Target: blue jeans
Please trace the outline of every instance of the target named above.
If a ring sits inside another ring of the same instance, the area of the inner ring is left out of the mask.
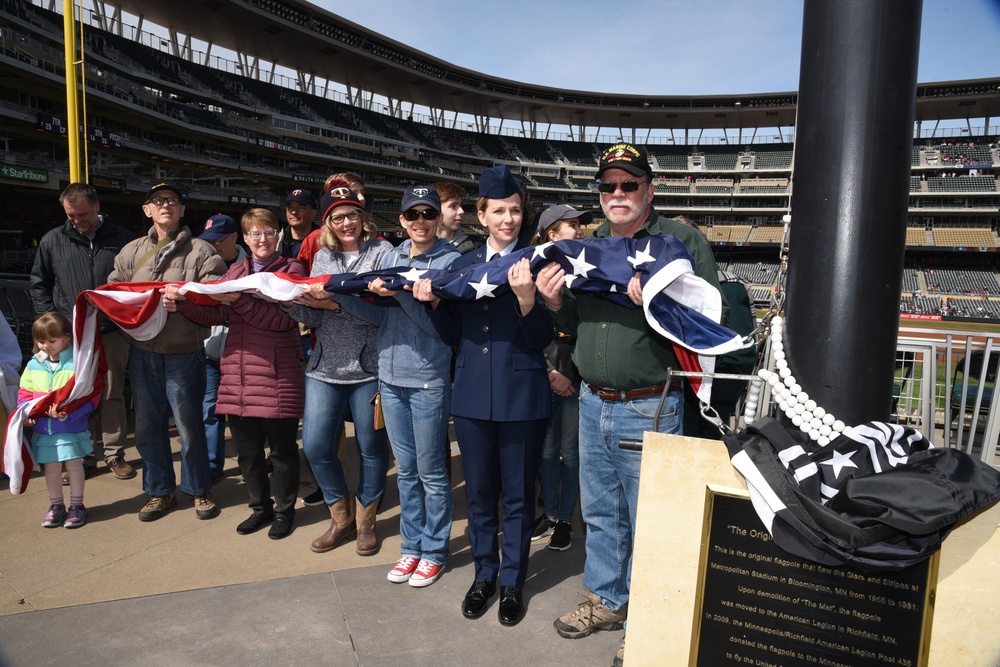
[[[349,493],[342,465],[336,454],[340,431],[343,425],[345,410],[349,407],[353,416],[361,463],[357,493],[358,502],[365,508],[380,498],[384,490],[389,458],[386,431],[374,429],[374,406],[370,403],[378,389],[377,380],[354,384],[332,384],[306,376],[305,387],[306,393],[302,432],[303,448],[317,483],[322,491],[326,505],[331,506]]]
[[[212,477],[217,477],[223,474],[225,467],[225,440],[224,435],[226,424],[226,415],[216,415],[215,410],[221,378],[221,374],[218,360],[212,359],[206,359],[206,389],[203,402],[203,419]]]
[[[601,599],[610,610],[618,611],[628,603],[629,598],[633,543],[640,474],[641,452],[619,449],[619,439],[642,439],[644,432],[653,430],[653,420],[660,399],[659,395],[628,401],[606,401],[593,394],[585,384],[580,389],[580,417],[579,440],[581,508],[587,528],[584,585]],[[683,391],[678,390],[668,394],[662,410],[659,425],[660,433],[680,433],[683,414]]]
[[[449,409],[451,402],[451,386],[425,389],[406,388],[381,383],[382,405],[389,439],[397,464],[397,480],[401,513],[400,517],[401,555],[422,558],[439,565],[444,565],[448,554],[453,511],[453,504],[450,481],[445,466]]]
[[[129,367],[135,417],[135,443],[143,462],[142,476],[144,492],[151,496],[163,496],[174,492],[177,486],[168,431],[168,418],[172,412],[181,443],[181,474],[180,489],[191,496],[208,492],[210,487],[210,469],[202,413],[202,398],[205,393],[205,360],[203,351],[178,354],[153,353],[132,346]]]
[[[552,413],[543,445],[539,479],[541,485],[544,511],[546,515],[566,522],[570,522],[579,494],[579,396],[562,397],[552,393]]]

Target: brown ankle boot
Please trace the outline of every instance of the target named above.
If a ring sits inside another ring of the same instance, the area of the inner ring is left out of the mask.
[[[327,552],[333,549],[346,537],[355,531],[355,525],[353,516],[352,497],[346,496],[330,506],[331,523],[327,531],[311,543],[311,550],[317,553]]]
[[[366,508],[357,503],[356,515],[357,535],[357,544],[356,551],[359,555],[366,556],[375,554],[379,549],[376,532],[376,517],[378,505],[378,501],[374,501]]]

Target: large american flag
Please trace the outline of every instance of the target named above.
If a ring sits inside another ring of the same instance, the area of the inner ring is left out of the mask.
[[[712,371],[715,357],[744,347],[741,337],[721,325],[722,305],[721,293],[693,272],[693,259],[682,242],[669,235],[639,239],[617,238],[560,241],[523,249],[491,262],[474,265],[458,271],[449,271],[399,267],[366,273],[302,278],[280,273],[255,273],[236,280],[211,283],[185,283],[180,290],[190,299],[204,303],[218,303],[206,295],[239,291],[281,302],[296,299],[310,283],[324,283],[328,292],[365,294],[367,285],[373,278],[382,278],[389,289],[400,290],[421,278],[431,278],[434,293],[445,300],[474,301],[499,297],[510,289],[506,279],[510,267],[524,257],[530,260],[533,275],[553,261],[565,270],[568,289],[588,293],[630,308],[636,307],[626,295],[628,281],[638,272],[643,289],[643,310],[652,329],[673,342],[683,369]],[[135,340],[150,340],[161,330],[169,314],[161,307],[159,289],[167,283],[114,283],[79,295],[74,313],[74,338],[75,382],[64,389],[15,410],[8,421],[3,457],[4,470],[11,478],[11,493],[22,493],[33,466],[22,426],[24,419],[45,413],[49,406],[79,399],[88,388],[100,386],[104,368],[96,312],[103,312]],[[706,381],[695,387],[700,398],[708,403],[711,384]],[[390,306],[394,300],[375,300]]]

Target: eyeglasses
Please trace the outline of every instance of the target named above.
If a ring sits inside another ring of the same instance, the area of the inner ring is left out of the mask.
[[[626,180],[628,181],[616,182],[602,182],[598,184],[597,188],[599,192],[606,194],[612,194],[619,188],[625,193],[636,192],[645,181],[640,181]]]
[[[147,203],[151,204],[156,207],[159,208],[165,205],[172,207],[179,206],[182,201],[177,197],[170,197],[166,198],[160,197],[155,197],[150,199]]]
[[[334,225],[339,225],[344,223],[345,219],[353,222],[358,220],[361,216],[360,211],[351,211],[344,214],[331,215],[326,219]]]
[[[225,241],[233,235],[227,234],[217,239],[211,240],[210,239],[209,243],[214,246],[219,246]]]
[[[412,222],[421,217],[428,221],[432,221],[437,219],[440,213],[432,208],[422,209],[423,210],[410,209],[402,213],[403,217],[408,221]]]
[[[257,241],[263,238],[270,240],[275,238],[278,234],[277,230],[270,229],[268,230],[254,230],[246,233],[247,237],[254,241]]]
[[[307,210],[313,210],[315,213],[315,209],[311,207],[303,206],[296,204],[290,204],[285,207],[286,211],[297,215]]]

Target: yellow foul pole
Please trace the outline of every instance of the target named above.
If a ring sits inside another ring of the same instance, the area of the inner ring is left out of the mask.
[[[73,0],[63,0],[64,8],[64,39],[66,82],[67,120],[67,133],[69,152],[69,162],[70,182],[80,182],[84,180],[81,176],[80,144],[80,130],[78,112],[76,62],[76,44]]]

